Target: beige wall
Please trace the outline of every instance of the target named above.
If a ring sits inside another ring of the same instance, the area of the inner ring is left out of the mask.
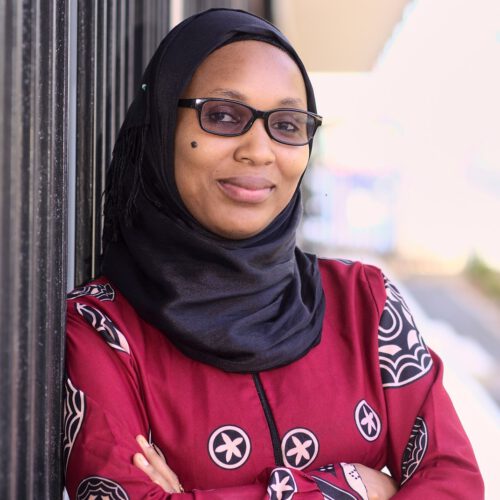
[[[273,0],[273,14],[275,23],[288,37],[303,59],[308,71],[344,71],[348,72],[369,71],[373,66],[377,58],[401,17],[409,0]]]

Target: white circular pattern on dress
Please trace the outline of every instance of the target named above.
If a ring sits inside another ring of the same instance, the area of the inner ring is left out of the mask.
[[[287,468],[276,468],[272,471],[267,491],[270,500],[291,500],[297,491],[297,486],[292,473]]]
[[[357,427],[363,438],[369,441],[374,441],[380,435],[381,429],[381,422],[379,416],[365,400],[361,400],[357,405],[355,411],[355,422]]]
[[[239,427],[232,425],[226,425],[216,429],[211,435],[208,442],[208,451],[211,458],[219,467],[226,469],[235,469],[241,467],[249,457],[251,449],[251,444],[248,435]]]
[[[317,438],[310,430],[303,428],[296,428],[287,432],[287,433],[282,440],[282,454],[285,465],[288,467],[301,470],[310,465],[315,459],[319,451],[319,444]]]

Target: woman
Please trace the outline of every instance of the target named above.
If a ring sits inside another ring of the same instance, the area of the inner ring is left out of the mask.
[[[215,499],[360,498],[482,498],[482,482],[472,450],[441,383],[441,363],[426,347],[405,304],[395,287],[375,267],[344,261],[318,260],[295,247],[295,233],[301,212],[299,185],[310,154],[314,133],[322,120],[316,113],[313,91],[301,60],[280,32],[266,21],[241,11],[214,9],[185,20],[164,39],[145,72],[142,87],[129,110],[116,145],[108,179],[103,276],[70,294],[68,308],[66,437],[65,444],[66,484],[71,498],[162,498],[177,492],[187,498]],[[387,465],[394,480],[378,471]]]

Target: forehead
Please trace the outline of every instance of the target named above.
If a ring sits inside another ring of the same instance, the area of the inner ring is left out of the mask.
[[[264,42],[249,40],[235,42],[218,49],[208,56],[196,70],[191,81],[184,92],[184,97],[228,97],[232,93],[239,95],[241,100],[257,106],[257,101],[261,102],[260,106],[274,105],[279,102],[286,100],[294,100],[302,107],[307,107],[307,99],[304,81],[300,69],[290,55],[279,48]]]

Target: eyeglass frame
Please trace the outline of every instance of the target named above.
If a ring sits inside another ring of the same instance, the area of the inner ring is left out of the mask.
[[[194,98],[190,99],[178,99],[178,106],[185,108],[196,109],[198,115],[198,119],[201,129],[208,133],[223,137],[235,137],[243,135],[251,129],[256,119],[263,118],[265,129],[270,138],[279,143],[292,146],[303,146],[309,144],[312,140],[318,128],[322,123],[323,117],[312,112],[301,109],[293,108],[276,108],[271,110],[265,111],[258,110],[240,101],[223,98]],[[251,111],[252,117],[247,123],[242,131],[238,133],[231,133],[225,134],[212,131],[205,128],[202,123],[202,115],[201,113],[203,105],[209,101],[216,101],[233,103],[244,107]],[[291,111],[305,114],[313,118],[314,122],[314,128],[310,139],[303,143],[296,144],[285,142],[274,137],[269,128],[268,117],[273,113],[281,111]]]

